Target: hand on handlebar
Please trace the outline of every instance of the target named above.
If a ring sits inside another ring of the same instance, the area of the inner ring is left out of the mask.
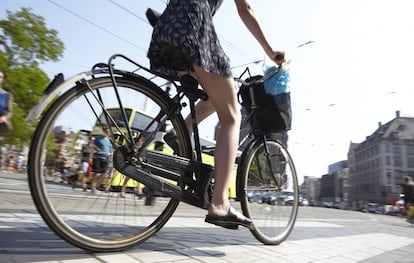
[[[285,57],[285,52],[281,51],[272,51],[272,52],[269,57],[279,66],[280,66],[284,63],[286,62]]]

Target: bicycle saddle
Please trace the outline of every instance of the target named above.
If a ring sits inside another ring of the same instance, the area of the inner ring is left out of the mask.
[[[180,48],[175,46],[165,46],[161,48],[160,53],[160,61],[164,67],[170,70],[177,71],[177,72],[182,71],[187,71],[191,70],[192,72],[192,66],[187,59]]]
[[[161,15],[159,12],[155,11],[150,8],[148,8],[146,12],[146,16],[151,26],[154,27],[158,20]]]

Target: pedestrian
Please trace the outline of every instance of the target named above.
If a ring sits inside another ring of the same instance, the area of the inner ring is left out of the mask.
[[[17,155],[16,160],[16,169],[18,172],[22,172],[22,169],[24,165],[24,158],[23,153],[22,155],[21,153]]]
[[[218,115],[220,130],[218,134],[215,155],[215,184],[205,221],[225,228],[236,229],[240,225],[252,228],[252,221],[230,206],[228,191],[231,178],[231,173],[236,155],[238,145],[241,116],[238,104],[229,60],[219,42],[213,23],[213,17],[223,0],[170,0],[166,8],[155,24],[148,54],[151,64],[151,68],[156,71],[165,71],[166,69],[159,58],[164,46],[173,46],[180,49],[191,66],[192,73],[209,97],[208,101],[200,101],[196,107],[196,119],[200,122],[215,111]],[[264,51],[276,64],[281,65],[284,61],[284,53],[273,49],[268,42],[250,5],[248,0],[235,0],[239,16],[247,28],[262,47]],[[186,117],[186,123],[191,135],[192,132],[191,119]]]
[[[125,176],[121,189],[120,193],[120,197],[122,198],[126,198],[126,188],[128,187],[128,183],[130,179],[129,177]],[[136,186],[135,193],[138,197],[140,199],[142,198],[143,194],[142,185],[138,182],[136,182]]]
[[[115,171],[113,165],[113,156],[114,152],[113,148],[112,148],[108,158],[108,166],[107,171],[105,177],[107,180],[105,186],[105,192],[109,192],[112,186],[112,181],[114,177],[115,173]]]
[[[112,148],[112,144],[109,138],[109,129],[104,129],[103,135],[97,136],[94,141],[95,147],[95,152],[93,156],[93,169],[94,175],[92,179],[91,188],[92,193],[96,193],[96,188],[99,187],[107,175],[109,166],[109,158],[111,154]]]
[[[85,192],[86,190],[86,181],[88,177],[89,159],[87,158],[82,158],[81,161],[79,168],[79,174],[83,175],[82,176],[82,186]],[[73,188],[76,184],[76,181],[75,184],[74,183]],[[84,178],[86,179],[83,179]]]
[[[0,69],[0,135],[4,135],[10,133],[12,129],[12,126],[10,118],[11,119],[13,107],[12,109],[13,101],[13,95],[5,90],[3,87],[7,80],[7,75],[5,71]]]
[[[408,207],[410,204],[414,205],[414,184],[413,180],[411,176],[405,176],[404,178],[404,182],[405,183],[401,184],[401,193],[405,194],[404,195],[404,202],[405,210],[408,211]]]
[[[16,160],[15,155],[12,151],[10,154],[9,152],[8,159],[7,170],[11,172],[15,172],[16,170]]]
[[[88,143],[83,150],[82,155],[82,173],[83,171],[82,178],[82,182],[83,192],[87,192],[87,185],[88,181],[92,178],[93,174],[93,157],[95,146],[94,142],[95,138],[92,136],[90,136],[88,142]]]

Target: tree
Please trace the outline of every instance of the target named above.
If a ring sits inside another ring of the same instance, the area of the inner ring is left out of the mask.
[[[8,80],[4,87],[14,95],[14,102],[12,122],[14,128],[12,133],[0,139],[1,144],[5,142],[19,146],[28,145],[30,141],[32,129],[25,119],[29,111],[37,102],[42,95],[49,81],[48,77],[39,67],[40,63],[48,61],[57,61],[63,56],[64,44],[58,37],[58,31],[47,28],[43,17],[33,14],[29,8],[23,8],[15,13],[7,11],[7,18],[0,21],[0,68],[5,70],[8,75]]]

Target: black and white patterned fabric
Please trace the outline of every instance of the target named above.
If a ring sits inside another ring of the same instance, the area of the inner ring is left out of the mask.
[[[213,17],[223,0],[170,0],[169,4],[155,25],[148,54],[151,64],[151,69],[157,71],[166,72],[159,59],[159,55],[160,49],[164,46],[173,46],[180,47],[190,64],[198,66],[209,72],[215,73],[222,76],[231,77],[230,62],[228,58],[225,54],[219,42],[213,23]]]

